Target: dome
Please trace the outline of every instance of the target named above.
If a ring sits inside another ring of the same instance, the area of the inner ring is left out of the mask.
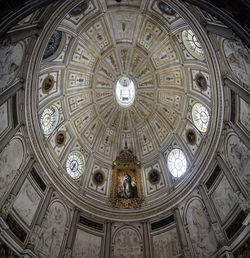
[[[0,48],[0,62],[4,64],[0,70],[2,80],[0,108],[0,139],[3,144],[0,150],[0,167],[3,172],[0,178],[0,224],[4,237],[0,237],[0,248],[10,248],[14,254],[35,257],[222,257],[243,252],[246,247],[249,213],[249,79],[249,51],[246,38],[235,30],[216,6],[214,10],[204,9],[201,3],[192,4],[188,1],[92,0],[81,1],[70,0],[38,6],[30,2],[34,12],[19,9],[19,20],[11,27],[10,17],[3,25],[2,33],[9,29]]]
[[[35,148],[38,155],[42,155],[51,175],[61,181],[62,187],[74,192],[74,198],[85,203],[89,197],[93,205],[100,207],[109,213],[110,207],[108,186],[111,180],[113,162],[126,145],[140,160],[144,189],[153,188],[147,176],[154,167],[162,176],[155,190],[144,192],[145,200],[137,216],[145,216],[145,210],[156,204],[165,202],[171,197],[170,189],[174,183],[176,195],[187,184],[194,185],[193,181],[201,176],[200,169],[206,167],[208,160],[204,161],[204,157],[211,156],[215,149],[210,147],[217,144],[218,136],[214,133],[221,130],[222,106],[221,107],[222,88],[211,60],[215,50],[205,44],[207,35],[187,16],[177,4],[167,6],[173,11],[169,14],[159,3],[155,2],[144,10],[137,5],[131,5],[109,6],[107,11],[89,2],[77,16],[70,11],[81,6],[72,4],[67,11],[58,13],[60,22],[51,21],[50,33],[42,36],[36,48],[37,52],[34,56],[35,67],[31,71],[30,89],[35,89],[35,98],[30,98],[27,90],[27,116],[31,117],[30,126],[39,144],[39,150]],[[85,167],[81,177],[70,177],[67,161],[72,150],[82,154],[85,161]],[[175,176],[169,169],[169,157],[171,150],[178,148],[185,157],[185,167],[183,176]],[[50,134],[44,132],[42,119],[45,111],[53,105],[59,112],[55,130],[50,130]],[[96,169],[103,171],[105,183],[99,188],[92,177]],[[63,142],[58,145],[58,137],[60,133],[64,133]],[[193,141],[188,138],[187,131],[194,134]],[[212,106],[217,106],[217,112],[213,111]],[[63,43],[63,48],[59,54],[58,50]],[[198,104],[200,109],[193,111]],[[117,209],[113,214],[122,212]],[[47,84],[48,91],[44,89]]]

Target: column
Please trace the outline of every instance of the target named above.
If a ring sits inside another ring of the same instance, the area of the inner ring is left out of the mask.
[[[235,39],[235,35],[228,27],[221,25],[220,25],[213,23],[206,23],[205,28],[208,32],[211,32],[215,34],[223,37],[229,39]]]
[[[149,258],[151,257],[150,248],[150,241],[149,237],[148,222],[146,221],[144,222],[143,223],[143,236],[144,256],[145,258]]]
[[[25,167],[21,173],[19,172],[18,174],[20,175],[17,180],[11,191],[6,200],[2,200],[5,201],[2,207],[0,215],[5,219],[7,216],[12,207],[13,204],[16,196],[21,188],[28,174],[33,166],[34,162],[34,160],[32,157],[28,162]]]
[[[225,78],[224,81],[224,85],[228,87],[232,90],[237,94],[249,104],[250,104],[250,94],[240,86],[240,85],[228,78]]]
[[[23,88],[24,85],[23,82],[19,81],[21,82],[19,82],[14,85],[9,87],[5,92],[0,95],[1,96],[0,101],[0,106],[4,103],[11,97],[20,89]]]
[[[64,257],[71,257],[73,248],[73,243],[74,245],[73,239],[75,232],[77,222],[79,211],[77,208],[75,208],[71,224],[69,232],[68,237],[66,244],[65,253]]]
[[[112,246],[111,231],[112,223],[109,221],[107,221],[106,224],[105,238],[104,253],[104,258],[110,258],[111,256],[111,244]]]
[[[180,239],[180,243],[181,247],[182,248],[184,252],[184,256],[187,257],[191,257],[190,250],[189,250],[187,238],[185,233],[183,224],[181,219],[180,212],[178,207],[177,206],[174,210],[174,215],[177,226],[177,231],[179,235]]]
[[[46,196],[44,199],[43,203],[37,218],[35,224],[40,226],[41,225],[46,212],[50,202],[54,189],[51,187],[50,187]]]
[[[36,239],[38,235],[39,230],[41,226],[43,219],[44,218],[48,207],[54,190],[52,187],[50,187],[47,194],[44,198],[44,200],[41,206],[40,210],[36,219],[36,221],[31,233],[29,237],[28,244],[27,242],[26,248],[33,250]]]
[[[208,213],[209,217],[210,217],[212,226],[219,244],[221,246],[225,245],[226,241],[226,239],[222,230],[218,222],[215,214],[211,206],[210,201],[204,189],[203,185],[199,185],[198,188],[204,203]]]

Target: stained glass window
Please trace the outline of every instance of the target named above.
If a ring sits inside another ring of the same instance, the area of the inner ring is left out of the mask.
[[[209,121],[209,117],[210,119],[209,113],[206,107],[200,103],[197,103],[193,106],[192,111],[192,118],[195,125],[201,132],[206,132],[208,127]]]
[[[54,106],[52,105],[44,110],[41,116],[41,120],[40,120],[43,131],[45,135],[48,135],[53,132],[53,131],[56,127],[58,123],[59,117],[59,113],[58,109]]]
[[[171,173],[174,177],[179,177],[183,175],[186,171],[187,167],[187,161],[185,156],[182,150],[177,148],[171,151],[168,156],[167,163],[169,169]]]
[[[78,151],[72,151],[69,155],[67,160],[66,163],[66,170],[69,176],[73,178],[74,179],[78,179],[82,174],[85,168],[85,160],[82,154]]]
[[[190,54],[199,59],[204,59],[204,52],[200,43],[193,31],[190,29],[186,30],[185,29],[182,33],[182,36],[183,42],[186,48],[189,52]]]

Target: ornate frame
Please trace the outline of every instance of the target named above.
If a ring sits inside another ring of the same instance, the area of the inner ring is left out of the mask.
[[[121,151],[120,154],[113,163],[113,168],[112,181],[111,188],[110,201],[115,208],[136,208],[140,207],[144,199],[141,178],[141,173],[140,169],[141,165],[140,161],[138,161],[136,156],[132,152],[132,151],[125,148],[125,150]],[[124,186],[125,177],[126,175],[130,177],[132,187],[137,191],[130,197],[125,197]]]

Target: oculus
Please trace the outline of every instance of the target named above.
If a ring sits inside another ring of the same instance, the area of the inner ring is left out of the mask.
[[[177,148],[175,149],[173,149],[169,154],[167,159],[167,163],[170,173],[175,177],[179,177],[183,175],[186,171],[187,167],[187,161],[185,155],[181,149]]]
[[[206,91],[207,89],[207,82],[205,78],[202,74],[200,74],[200,73],[195,76],[195,81],[197,85],[200,89],[202,91]]]
[[[80,178],[85,168],[85,160],[83,154],[78,151],[72,151],[68,156],[68,158],[66,162],[66,169],[67,173],[71,178],[76,179]]]
[[[103,172],[104,171],[98,170],[93,174],[93,180],[96,185],[101,185],[103,184],[105,179],[105,176]]]
[[[41,126],[45,135],[47,135],[51,134],[56,127],[58,123],[59,117],[59,112],[57,108],[53,105],[51,106],[50,106],[44,110],[41,116],[40,122],[41,124]]]
[[[50,75],[46,77],[43,82],[42,86],[42,90],[44,93],[48,93],[53,87],[55,82],[54,79],[54,77]]]
[[[175,15],[176,12],[168,5],[162,1],[161,0],[158,4],[159,9],[164,13],[168,15]]]
[[[188,129],[186,133],[186,137],[189,144],[190,143],[192,145],[194,145],[196,142],[196,135],[194,131],[195,130],[189,129]]]
[[[45,59],[53,55],[57,50],[59,46],[62,39],[62,32],[60,31],[54,31],[48,43],[43,56],[43,59]]]
[[[86,1],[84,1],[82,2],[75,7],[70,11],[70,15],[75,16],[79,15],[84,12],[87,8],[87,6],[88,6]]]
[[[209,121],[209,117],[210,119],[209,113],[206,107],[200,103],[195,103],[192,109],[192,117],[194,124],[200,132],[206,132],[208,127]]]
[[[115,93],[116,99],[119,105],[123,107],[128,107],[132,105],[134,101],[135,97],[135,87],[133,81],[129,78],[125,76],[123,76],[118,80],[116,84]]]
[[[60,147],[65,143],[66,139],[66,135],[64,131],[59,131],[56,136],[56,145]]]
[[[150,171],[148,175],[149,182],[152,184],[156,184],[159,183],[160,179],[160,173],[155,169],[154,169]]]
[[[182,39],[185,46],[189,53],[196,58],[202,60],[204,60],[204,52],[199,41],[196,36],[191,29],[187,29],[189,30],[184,30],[182,33]]]

